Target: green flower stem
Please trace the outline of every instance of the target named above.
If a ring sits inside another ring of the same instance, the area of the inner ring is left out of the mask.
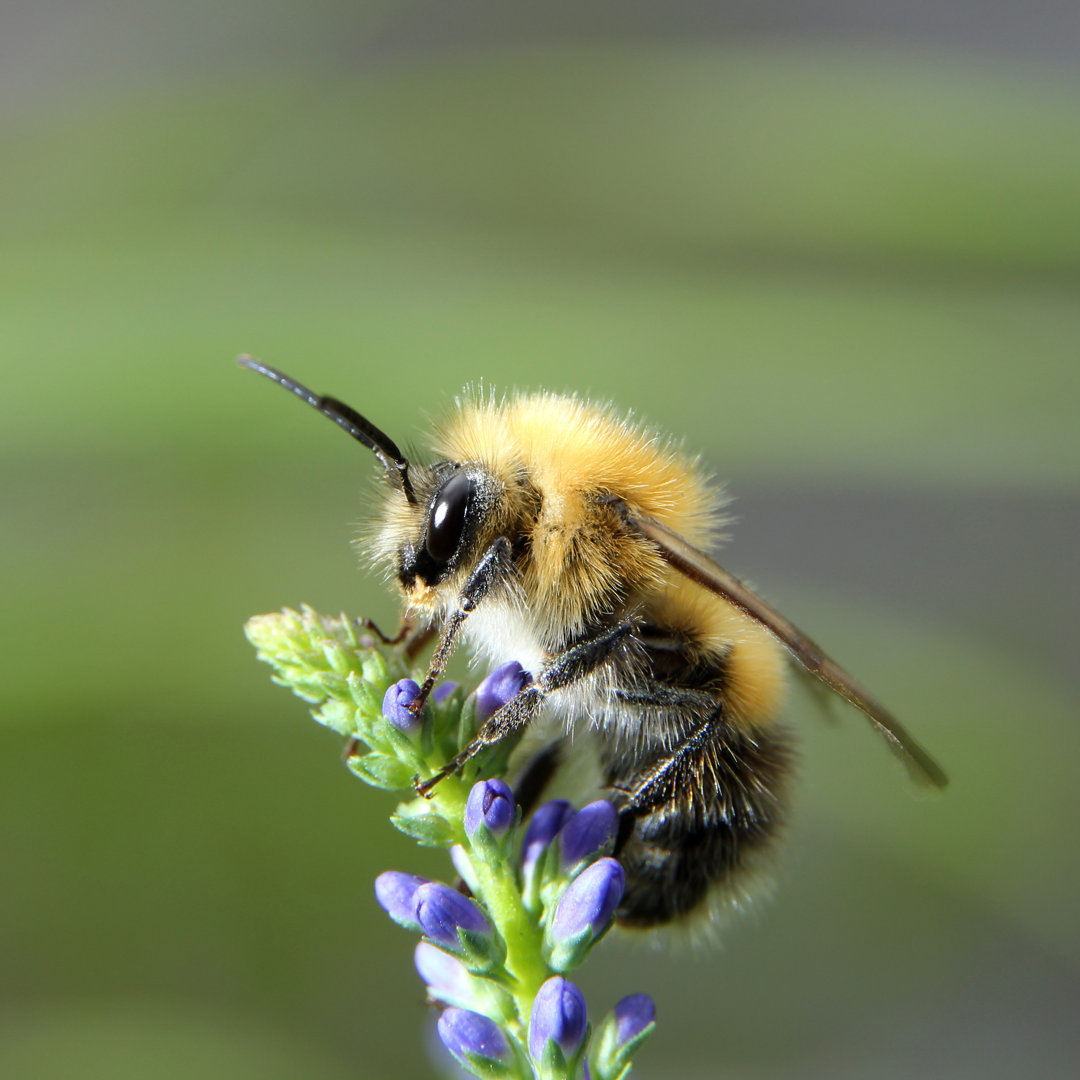
[[[515,1001],[522,1038],[527,1025],[533,1000],[539,987],[552,972],[543,958],[541,931],[524,907],[513,864],[508,860],[491,861],[478,858],[471,860],[481,901],[507,948],[506,967],[514,982],[508,987]],[[455,841],[471,851],[471,846],[463,825],[465,807],[470,785],[457,776],[450,776],[441,781],[432,793],[429,801],[437,812],[454,826]]]
[[[533,1000],[538,989],[551,973],[542,955],[542,941],[539,929],[525,911],[512,865],[502,861],[494,868],[476,859],[474,866],[483,901],[506,945],[507,951],[506,968],[516,982],[509,988],[517,1006],[519,1020],[523,1031],[527,1025]]]

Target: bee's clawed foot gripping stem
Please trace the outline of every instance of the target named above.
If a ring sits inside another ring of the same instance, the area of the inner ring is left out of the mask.
[[[426,799],[430,799],[437,784],[460,768],[465,764],[465,760],[458,761],[463,755],[458,755],[425,781],[418,776],[414,776],[412,781],[414,790],[417,795]]]

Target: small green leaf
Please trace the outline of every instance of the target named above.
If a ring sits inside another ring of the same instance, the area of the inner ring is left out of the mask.
[[[322,652],[331,670],[339,676],[345,677],[353,667],[352,658],[347,654],[346,650],[338,641],[327,640],[322,643]]]
[[[349,704],[339,701],[326,701],[319,710],[313,711],[312,715],[317,722],[346,737],[354,737],[359,734],[355,720],[357,711]]]
[[[390,819],[395,828],[414,839],[423,846],[446,847],[455,841],[454,828],[425,800],[416,800],[412,803],[400,805]]]
[[[319,675],[319,681],[323,688],[325,696],[332,698],[351,701],[351,695],[347,681],[343,676],[330,672],[324,672]]]
[[[327,701],[328,696],[319,676],[300,675],[288,672],[274,677],[274,681],[291,690],[294,694],[310,704],[319,705]]]
[[[356,706],[370,719],[377,719],[381,714],[381,704],[371,683],[362,675],[352,672],[347,676],[347,685],[351,696]]]
[[[381,687],[383,693],[392,681],[386,662],[380,653],[372,651],[366,655],[361,668],[361,673],[365,681],[375,686]]]
[[[550,924],[545,926],[543,952],[549,966],[555,972],[566,973],[580,966],[587,954],[599,938],[587,927],[572,938],[556,942],[552,941],[549,934]]]
[[[417,771],[420,763],[417,757],[417,737],[402,731],[388,722],[381,726],[383,736],[389,747],[400,757],[407,761],[412,761],[414,765],[413,772]]]
[[[373,786],[387,790],[406,790],[410,788],[414,770],[398,759],[379,753],[370,753],[363,755],[355,755],[348,758],[346,764],[356,776]]]

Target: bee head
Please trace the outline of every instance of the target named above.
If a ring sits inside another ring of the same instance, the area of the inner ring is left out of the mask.
[[[500,486],[493,476],[478,464],[442,461],[415,470],[417,503],[405,507],[396,492],[392,498],[395,505],[384,521],[382,542],[377,545],[386,556],[393,541],[394,571],[401,587],[415,602],[423,606],[430,591],[448,582],[454,582],[451,592],[457,591],[458,580],[475,562],[484,546],[491,538],[494,512],[499,500]]]

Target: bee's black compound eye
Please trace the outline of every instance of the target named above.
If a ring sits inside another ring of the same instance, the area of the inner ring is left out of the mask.
[[[445,482],[439,491],[433,504],[428,522],[425,540],[426,551],[436,564],[445,565],[453,558],[461,543],[468,507],[475,488],[474,481],[462,472],[458,472]]]

